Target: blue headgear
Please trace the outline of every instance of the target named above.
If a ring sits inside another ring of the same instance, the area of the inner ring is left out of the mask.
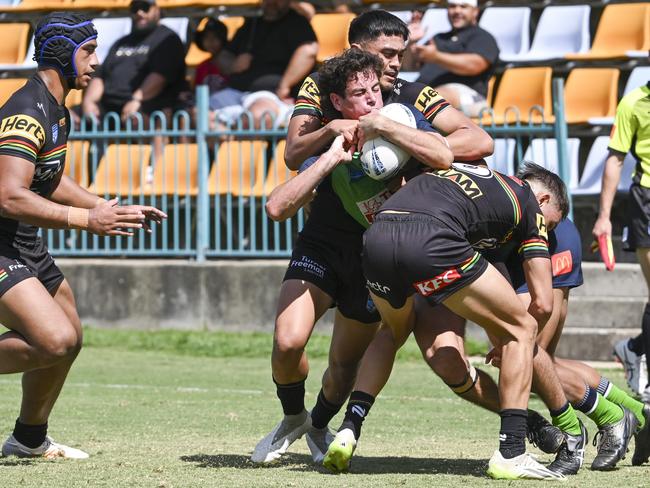
[[[97,38],[97,32],[91,20],[86,17],[77,14],[66,12],[53,12],[40,21],[36,28],[34,36],[35,50],[34,59],[40,68],[45,67],[56,69],[66,81],[69,88],[74,88],[77,75],[77,69],[74,61],[75,55],[80,46],[90,40]]]

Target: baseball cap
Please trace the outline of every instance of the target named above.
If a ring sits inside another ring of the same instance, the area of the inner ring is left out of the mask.
[[[474,7],[478,7],[478,0],[447,0],[447,4],[450,5],[468,5]]]

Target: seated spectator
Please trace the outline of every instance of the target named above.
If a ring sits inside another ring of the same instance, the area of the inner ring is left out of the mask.
[[[476,117],[483,108],[487,107],[487,90],[489,80],[494,71],[494,66],[498,59],[499,49],[492,35],[477,25],[479,10],[477,0],[448,0],[448,17],[453,29],[449,32],[437,34],[427,45],[412,45],[410,52],[419,63],[424,63],[420,70],[420,76],[417,81],[427,84],[435,89],[456,108],[462,110],[467,116]]]
[[[121,114],[122,121],[136,113],[149,114],[157,109],[171,114],[172,109],[176,106],[179,94],[185,85],[185,51],[182,42],[176,33],[160,23],[160,10],[155,0],[133,0],[129,7],[133,23],[132,32],[116,41],[85,93],[82,105],[83,114],[100,118],[106,112],[113,111]]]
[[[318,46],[315,34],[308,20],[290,8],[290,0],[262,0],[262,17],[247,18],[243,26],[239,28],[227,49],[231,54],[230,62],[225,65],[230,78],[230,86],[211,96],[210,105],[211,109],[217,110],[217,116],[225,123],[232,124],[247,110],[251,112],[255,128],[259,128],[262,120],[269,112],[276,120],[283,121],[293,110],[293,99],[301,82],[314,68]],[[265,118],[264,123],[267,128],[271,125],[269,120]]]
[[[227,28],[224,23],[215,18],[210,18],[202,30],[195,33],[195,42],[199,49],[210,53],[211,57],[197,66],[195,76],[194,85],[207,85],[211,94],[216,92],[226,87],[228,83],[228,76],[222,73],[221,63],[219,57],[227,42]]]
[[[426,32],[426,30],[422,22],[424,16],[425,10],[423,9],[416,9],[412,11],[411,19],[408,24],[409,32],[409,43],[415,43],[422,39]]]

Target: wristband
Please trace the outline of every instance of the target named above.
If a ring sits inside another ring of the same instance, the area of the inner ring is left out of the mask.
[[[75,207],[68,207],[67,220],[67,224],[68,228],[73,229],[79,229],[83,230],[88,228],[89,222],[89,210],[87,209]]]

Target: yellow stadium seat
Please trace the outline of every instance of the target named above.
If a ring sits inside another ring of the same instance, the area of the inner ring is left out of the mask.
[[[0,79],[0,107],[5,104],[5,103],[12,94],[24,85],[27,81],[27,79],[21,78],[10,78],[6,79]]]
[[[355,18],[355,14],[351,13],[325,13],[323,14],[316,14],[311,20],[311,25],[315,32],[318,40],[319,47],[317,57],[317,62],[322,62],[328,58],[338,54],[349,46],[347,39],[348,30],[350,22]]]
[[[185,59],[186,65],[192,67],[197,66],[211,57],[210,53],[199,49],[195,42],[192,41],[191,43]],[[245,18],[240,16],[233,16],[231,17],[221,17],[220,19],[226,26],[228,30],[228,38],[232,39],[237,29],[243,25]],[[198,31],[202,30],[209,19],[206,17],[201,20],[197,28]]]
[[[155,164],[153,171],[153,184],[142,186],[142,193],[146,195],[169,195],[178,194],[182,196],[190,195],[194,196],[198,194],[198,169],[199,161],[197,144],[193,143],[184,144],[166,145],[164,149],[164,155],[162,160]]]
[[[565,87],[565,113],[567,123],[587,123],[591,118],[600,117],[613,117],[616,111],[618,90],[619,70],[612,68],[578,68],[572,70],[567,79]]]
[[[73,2],[73,0],[23,0],[17,7],[22,8],[41,9],[47,10],[48,9],[54,9],[60,7],[70,6]]]
[[[26,55],[30,25],[27,23],[2,23],[0,27],[2,34],[2,42],[0,42],[0,64],[22,64]]]
[[[130,0],[72,0],[73,6],[78,8],[99,9],[106,9],[106,10],[127,8],[130,3]]]
[[[261,4],[261,0],[222,0],[218,2],[214,0],[158,0],[157,4],[162,8],[170,9],[177,8],[213,8],[217,6],[220,7],[244,7],[242,6],[259,7]]]
[[[286,145],[286,140],[280,140],[277,143],[272,159],[269,163],[268,170],[265,175],[257,180],[252,192],[252,196],[260,197],[264,195],[268,196],[272,192],[274,188],[287,181],[298,173],[290,170],[286,166],[284,158],[284,153]]]
[[[627,4],[608,4],[603,11],[594,39],[591,50],[585,53],[577,53],[565,55],[567,59],[577,60],[588,59],[608,59],[632,56],[634,51],[646,51],[643,56],[647,57],[647,52],[650,47],[650,3],[631,3]]]
[[[64,173],[69,176],[81,186],[86,188],[88,185],[88,157],[90,145],[90,141],[84,141],[76,140],[68,142],[67,149]]]
[[[517,120],[516,111],[511,108],[516,107],[519,112],[519,120],[523,123],[542,123],[542,116],[539,110],[531,110],[534,106],[541,107],[543,111],[545,123],[554,121],[552,114],[551,83],[552,71],[551,67],[527,67],[525,68],[514,68],[505,70],[500,82],[493,105],[494,117],[485,114],[482,121],[486,125],[493,124],[513,123]]]
[[[488,106],[488,107],[492,107],[492,104],[494,96],[494,89],[496,81],[496,76],[494,75],[492,76],[491,76],[488,82],[488,86],[487,90],[486,99]]]
[[[220,144],[217,154],[217,159],[213,165],[209,177],[208,190],[211,195],[224,195],[229,193],[235,195],[250,195],[257,179],[264,178],[263,158],[267,143],[261,140],[245,141],[227,141]]]
[[[133,194],[141,185],[141,178],[150,162],[151,148],[148,144],[141,145],[135,144],[115,144],[109,146],[99,162],[93,182],[88,190],[99,195],[126,195]]]

